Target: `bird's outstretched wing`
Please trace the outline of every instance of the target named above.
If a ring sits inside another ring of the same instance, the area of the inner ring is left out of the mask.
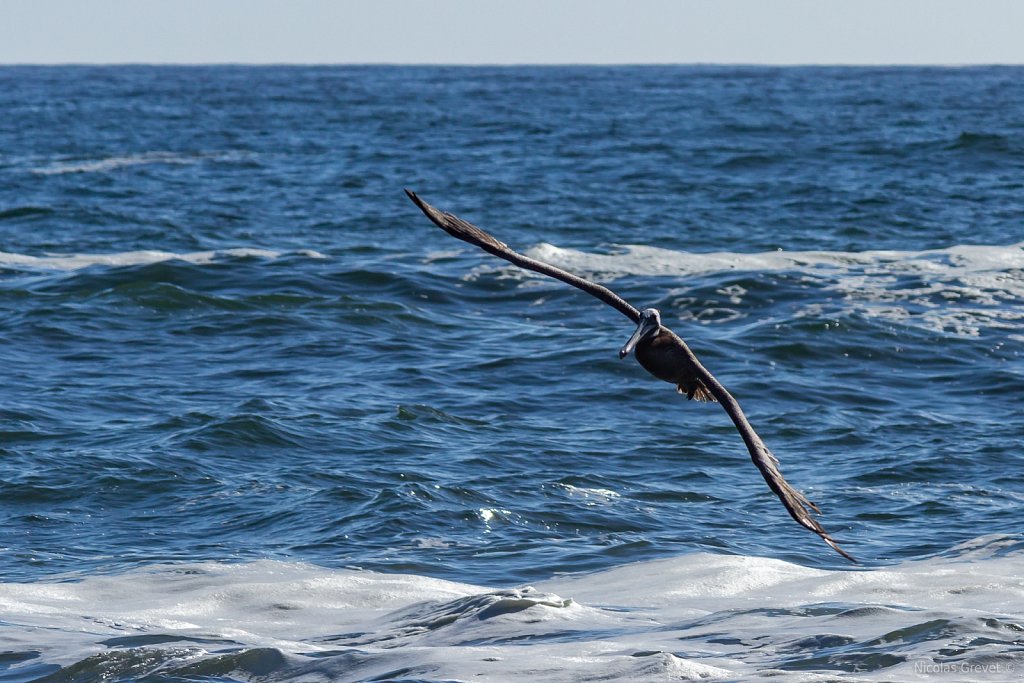
[[[536,260],[514,251],[510,247],[479,228],[449,213],[441,211],[430,205],[413,192],[407,189],[406,193],[431,221],[454,237],[479,247],[492,254],[523,268],[549,276],[567,283],[588,293],[616,309],[636,323],[640,321],[640,314],[638,310],[609,289],[551,265]]]
[[[819,535],[828,545],[845,558],[856,564],[855,559],[841,548],[812,516],[812,512],[821,514],[819,508],[785,480],[780,472],[778,460],[767,447],[750,424],[735,398],[724,387],[699,361],[693,353],[686,347],[699,378],[731,418],[749,451],[751,458],[770,488],[779,498],[793,519],[803,526]],[[408,196],[432,222],[453,236],[519,266],[557,279],[581,289],[620,311],[635,323],[639,322],[640,312],[609,289],[551,265],[533,259],[514,251],[505,244],[479,228],[449,213],[440,211],[427,203],[410,190],[405,190]]]
[[[787,482],[779,469],[779,461],[767,447],[748,421],[738,402],[712,374],[690,353],[699,378],[727,413],[744,441],[753,462],[760,472],[770,488],[778,497],[793,519],[802,526],[816,533],[835,551],[851,562],[857,563],[856,559],[842,549],[811,513],[821,514],[819,507]]]

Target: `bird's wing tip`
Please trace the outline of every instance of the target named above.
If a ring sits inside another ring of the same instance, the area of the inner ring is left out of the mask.
[[[438,210],[425,201],[416,192],[404,187],[404,191],[411,201],[433,222],[447,231],[451,232],[451,227],[448,214]]]
[[[822,538],[831,548],[853,564],[859,564],[859,561],[850,554],[841,548],[831,537],[826,535]]]
[[[858,560],[841,548],[838,544],[824,528],[812,517],[808,513],[802,516],[797,518],[797,522],[816,533],[829,547],[849,561],[854,564],[859,564]],[[816,513],[820,515],[820,509],[815,504],[803,499],[804,502]]]
[[[478,227],[450,213],[437,209],[422,199],[414,192],[406,188],[405,192],[421,211],[436,225],[458,239],[471,243],[492,253],[509,252],[509,247]]]
[[[424,203],[422,199],[418,196],[416,192],[408,188],[402,188],[409,199],[419,206],[420,206]]]

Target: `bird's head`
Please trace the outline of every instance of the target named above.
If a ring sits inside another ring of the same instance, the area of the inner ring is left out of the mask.
[[[654,308],[647,308],[641,312],[639,322],[636,330],[619,352],[620,359],[625,358],[634,348],[639,342],[649,337],[656,335],[661,329],[661,325],[660,312]]]

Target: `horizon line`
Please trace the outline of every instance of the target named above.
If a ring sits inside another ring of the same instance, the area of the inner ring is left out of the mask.
[[[219,66],[250,67],[450,67],[454,68],[591,67],[731,67],[754,68],[976,68],[1023,67],[1024,62],[814,62],[751,62],[735,61],[644,62],[481,62],[383,61],[320,62],[312,61],[82,61],[57,61],[51,62],[13,61],[0,63],[0,67],[106,67],[129,66],[168,67],[196,67]]]

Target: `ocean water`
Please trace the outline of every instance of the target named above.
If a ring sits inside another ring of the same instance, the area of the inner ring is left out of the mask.
[[[0,67],[0,681],[495,680],[1015,680],[1024,664],[1024,68],[722,68],[137,67]],[[792,521],[762,480],[721,408],[688,401],[616,353],[633,329],[616,311],[563,284],[521,271],[439,231],[403,196],[405,186],[533,256],[602,282],[639,307],[654,306],[738,399],[791,482],[822,507],[821,522],[860,563],[854,567]]]

